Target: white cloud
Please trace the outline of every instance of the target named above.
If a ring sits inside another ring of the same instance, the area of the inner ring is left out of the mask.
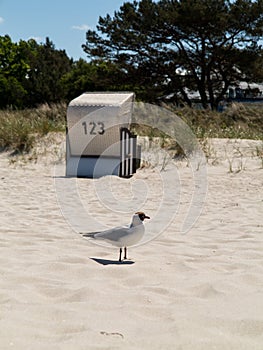
[[[79,25],[73,25],[72,28],[73,29],[75,30],[86,31],[91,28],[87,25],[86,24],[82,24],[82,25],[77,26]]]
[[[2,17],[0,17],[0,24],[4,22],[4,18]]]

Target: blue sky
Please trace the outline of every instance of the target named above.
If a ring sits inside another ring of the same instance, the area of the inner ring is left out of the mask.
[[[27,41],[28,39],[33,38],[39,43],[44,42],[47,36],[54,44],[56,49],[65,49],[68,56],[77,61],[80,57],[87,58],[81,47],[85,42],[85,34],[88,29],[95,29],[99,16],[103,17],[107,14],[113,15],[115,10],[119,10],[120,6],[128,0],[121,0],[0,0],[0,36],[8,34],[14,43],[22,39]]]

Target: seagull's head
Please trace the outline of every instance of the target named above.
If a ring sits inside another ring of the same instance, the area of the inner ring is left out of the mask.
[[[141,223],[146,219],[150,219],[150,217],[146,215],[143,211],[136,211],[138,212],[134,214],[133,217],[133,221],[134,225],[136,223],[134,222]]]
[[[150,216],[148,216],[142,211],[136,211],[138,212],[134,214],[137,215],[138,215],[141,221],[144,221],[144,219],[150,219]]]

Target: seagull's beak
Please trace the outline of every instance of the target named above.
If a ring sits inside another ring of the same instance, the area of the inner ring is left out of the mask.
[[[146,215],[143,217],[146,219],[150,219],[150,217]]]

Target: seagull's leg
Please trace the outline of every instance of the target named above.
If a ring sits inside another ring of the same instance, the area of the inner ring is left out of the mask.
[[[124,247],[124,259],[127,259],[127,247]]]
[[[121,262],[122,248],[120,248],[119,255],[119,262]]]

